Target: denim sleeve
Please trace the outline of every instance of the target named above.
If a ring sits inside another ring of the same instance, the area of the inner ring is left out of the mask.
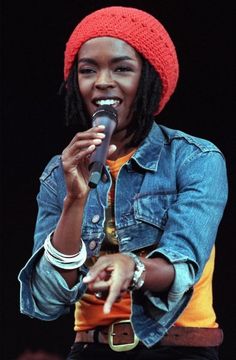
[[[160,339],[174,323],[184,310],[191,299],[194,284],[199,280],[216,240],[218,228],[221,221],[227,200],[228,188],[225,159],[219,151],[210,151],[206,149],[194,150],[178,167],[176,182],[178,191],[177,199],[168,210],[167,222],[157,249],[151,252],[148,257],[164,256],[175,268],[175,277],[173,283],[167,294],[162,294],[151,292],[134,291],[132,295],[132,313],[131,317],[134,330],[139,338],[144,338],[146,346],[151,346]],[[146,330],[148,329],[149,337]]]
[[[228,188],[225,159],[219,151],[212,151],[200,152],[196,151],[183,162],[179,168],[177,178],[179,190],[177,200],[168,210],[168,219],[161,239],[157,249],[150,253],[148,257],[164,256],[174,267],[175,271],[175,278],[173,284],[164,300],[155,294],[147,291],[145,294],[154,306],[164,312],[170,311],[176,307],[191,289],[201,276],[206,263],[209,257],[216,240],[218,228],[222,218],[227,200]]]
[[[78,273],[78,281],[76,285],[70,289],[64,279],[56,269],[48,262],[44,256],[42,256],[35,268],[32,279],[32,296],[35,301],[35,307],[34,311],[37,317],[46,320],[52,320],[57,318],[63,314],[69,312],[71,305],[73,305],[80,296],[82,292],[82,275]]]
[[[176,306],[180,301],[183,297],[186,292],[193,286],[194,280],[194,271],[193,266],[189,263],[183,262],[185,263],[181,263],[173,264],[175,272],[175,278],[166,298],[164,299],[160,297],[156,297],[151,291],[145,291],[145,294],[148,298],[151,303],[157,307],[160,311],[167,312],[174,310]]]
[[[82,281],[82,277],[86,274],[87,270],[83,265],[78,273],[78,282],[74,287],[70,289],[61,275],[46,259],[43,254],[43,246],[34,253],[20,272],[18,277],[20,284],[20,312],[33,318],[37,318],[41,320],[53,320],[70,311],[70,308],[73,303],[82,296],[86,288]]]
[[[38,209],[38,213],[35,227],[33,253],[19,274],[18,279],[20,283],[20,312],[26,315],[44,320],[52,320],[69,311],[72,303],[81,296],[84,290],[84,285],[81,281],[81,274],[85,274],[85,268],[81,267],[78,277],[78,283],[71,289],[68,288],[63,278],[43,256],[43,245],[46,238],[55,228],[61,213],[63,205],[63,200],[65,196],[65,187],[63,179],[63,173],[59,156],[55,156],[48,164],[44,170],[40,178],[40,190],[37,196]]]

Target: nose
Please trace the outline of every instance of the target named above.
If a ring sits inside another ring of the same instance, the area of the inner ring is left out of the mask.
[[[109,70],[103,70],[98,73],[97,76],[95,83],[95,87],[99,89],[105,89],[109,87],[114,87],[115,85],[115,83],[111,73]]]

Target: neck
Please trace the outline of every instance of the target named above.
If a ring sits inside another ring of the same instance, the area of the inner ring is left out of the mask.
[[[116,150],[109,158],[111,160],[116,160],[116,159],[121,157],[124,156],[129,153],[134,149],[137,147],[127,145],[130,143],[130,142],[132,138],[132,134],[130,137],[126,138],[120,136],[120,134],[114,134],[114,135],[111,140],[111,144],[112,144],[116,145],[117,149]]]

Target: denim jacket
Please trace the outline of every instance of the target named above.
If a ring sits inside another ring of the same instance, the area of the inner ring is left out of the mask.
[[[217,232],[225,207],[228,193],[226,164],[224,157],[218,148],[210,142],[154,123],[150,133],[131,158],[120,170],[116,181],[115,202],[115,220],[120,252],[134,252],[144,248],[152,249],[146,257],[163,256],[171,262],[175,269],[175,278],[169,292],[165,296],[147,291],[133,291],[132,298],[131,320],[136,334],[145,345],[150,347],[160,340],[186,307],[191,297],[193,286],[199,279],[216,239]],[[66,190],[60,156],[54,156],[47,165],[40,178],[40,190],[37,197],[38,205],[38,213],[35,230],[33,254],[19,274],[20,288],[20,311],[24,314],[44,320],[52,320],[68,312],[70,308],[82,295],[87,290],[81,279],[88,270],[85,266],[81,267],[78,276],[78,283],[70,289],[63,278],[43,256],[43,244],[46,238],[55,228],[61,214]],[[82,237],[86,245],[88,256],[98,255],[104,236],[105,210],[108,204],[108,195],[111,184],[111,177],[107,166],[104,175],[97,188],[90,191],[83,217]]]

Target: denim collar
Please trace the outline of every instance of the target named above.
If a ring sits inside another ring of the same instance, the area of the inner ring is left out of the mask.
[[[155,172],[157,171],[158,164],[164,144],[168,143],[168,141],[164,135],[160,127],[154,122],[153,125],[147,137],[134,154],[131,161],[135,161],[137,165],[143,169]]]

